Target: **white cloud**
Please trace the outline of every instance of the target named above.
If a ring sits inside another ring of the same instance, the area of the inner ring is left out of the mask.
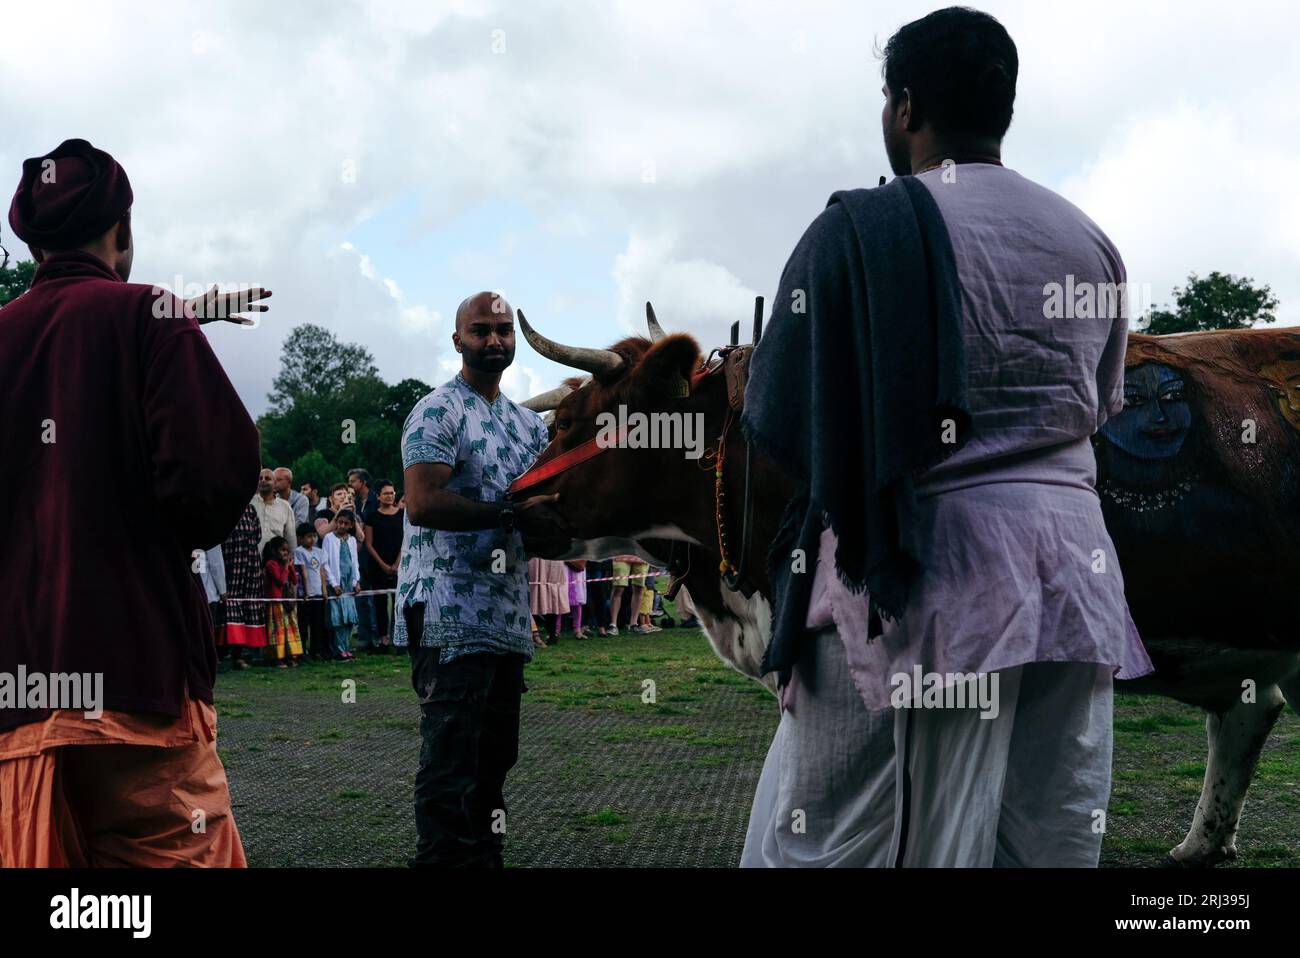
[[[1125,256],[1130,282],[1151,283],[1157,303],[1169,304],[1171,287],[1183,284],[1190,272],[1226,271],[1271,284],[1282,300],[1279,323],[1300,324],[1300,284],[1294,280],[1300,261],[1300,194],[1283,186],[1300,181],[1300,156],[1277,145],[1247,134],[1230,111],[1220,106],[1198,107],[1183,103],[1167,113],[1128,123],[1107,142],[1098,159],[1063,184],[1063,191],[1104,228]]]
[[[615,261],[614,274],[619,292],[619,321],[625,332],[643,336],[647,334],[645,302],[652,302],[659,323],[669,332],[693,332],[705,351],[726,341],[731,323],[752,315],[753,292],[725,267],[704,259],[683,257],[669,238],[634,236]],[[748,335],[749,323],[742,322],[742,338]]]
[[[257,330],[211,329],[210,335],[249,408],[261,412],[287,330],[311,321],[372,349],[384,377],[443,381],[448,316],[463,295],[483,285],[504,285],[521,304],[539,301],[528,268],[540,250],[580,260],[605,236],[604,260],[538,306],[548,336],[605,346],[622,330],[642,331],[644,299],[652,299],[667,329],[693,331],[705,348],[723,343],[731,320],[740,319],[746,336],[754,292],[772,295],[788,252],[833,190],[873,183],[887,168],[879,136],[879,67],[872,50],[900,25],[938,5],[907,2],[558,2],[359,2],[315,5],[307,18],[294,5],[238,0],[220,4],[99,1],[60,5],[58,32],[40,4],[7,8],[0,40],[0,174],[15,181],[20,161],[70,136],[84,136],[122,159],[136,188],[137,280],[267,285],[276,290],[271,312]],[[1282,3],[990,2],[983,5],[1006,23],[1021,51],[1020,95],[1005,158],[1010,166],[1069,195],[1113,235],[1135,276],[1150,277],[1159,301],[1192,270],[1228,269],[1274,286],[1287,321],[1300,322],[1300,218],[1294,184],[1300,147],[1300,58],[1294,57],[1295,10]],[[457,239],[446,258],[412,267],[401,249],[485,208],[526,211],[538,224],[530,230],[479,224]],[[368,236],[364,253],[340,246],[368,218],[397,206],[412,214],[386,247]],[[565,373],[521,350],[546,387]],[[59,82],[45,79],[49,62],[59,63]]]
[[[516,402],[521,402],[550,388],[546,383],[541,373],[531,367],[516,360],[502,376],[501,389],[511,399]]]

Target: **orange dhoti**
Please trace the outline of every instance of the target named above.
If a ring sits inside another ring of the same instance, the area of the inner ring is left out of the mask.
[[[214,706],[186,698],[180,719],[144,714],[105,711],[99,719],[87,719],[81,712],[57,711],[44,721],[0,733],[0,867],[173,867],[246,867],[246,861],[232,812],[226,775],[216,751]]]

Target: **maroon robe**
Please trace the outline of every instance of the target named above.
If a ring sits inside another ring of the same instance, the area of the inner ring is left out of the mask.
[[[0,542],[0,673],[16,674],[20,663],[28,673],[103,673],[103,708],[179,716],[185,687],[194,698],[211,703],[216,663],[212,626],[203,590],[192,572],[192,552],[222,543],[253,494],[260,465],[259,434],[194,318],[185,314],[181,301],[146,285],[124,283],[105,263],[85,252],[50,254],[37,271],[31,290],[0,310],[0,453],[8,506]],[[46,718],[48,710],[0,709],[0,731]]]

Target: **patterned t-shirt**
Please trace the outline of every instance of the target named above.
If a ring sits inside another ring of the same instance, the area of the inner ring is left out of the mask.
[[[393,641],[400,647],[409,643],[402,609],[408,604],[425,603],[423,645],[444,649],[443,661],[481,652],[533,654],[526,561],[521,535],[494,528],[475,531],[449,532],[413,526],[405,517]],[[490,404],[459,375],[418,401],[404,424],[402,443],[403,469],[417,463],[446,463],[454,469],[445,489],[468,499],[491,502],[504,500],[510,483],[529,468],[548,443],[547,429],[539,415],[517,405],[502,394]]]

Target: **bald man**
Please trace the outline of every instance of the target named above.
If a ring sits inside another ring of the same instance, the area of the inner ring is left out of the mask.
[[[213,628],[198,578],[204,550],[221,544],[246,507],[259,463],[259,434],[203,334],[194,307],[153,286],[128,283],[133,257],[130,185],[122,165],[84,140],[68,140],[50,153],[27,160],[9,211],[9,223],[39,265],[30,290],[0,311],[0,454],[14,495],[30,507],[9,512],[6,535],[25,560],[6,564],[0,587],[0,866],[241,866],[245,861],[215,740]],[[104,506],[97,487],[111,474],[117,491],[111,507]],[[223,299],[216,297],[207,318],[227,318]],[[29,677],[26,690],[5,682],[16,674]],[[39,696],[30,679],[45,676]]]
[[[259,554],[273,538],[280,537],[285,539],[291,551],[297,548],[296,528],[297,524],[293,510],[289,503],[276,495],[274,470],[264,467],[259,472],[255,495],[250,500],[257,514],[262,528],[258,546]]]
[[[295,527],[310,520],[312,509],[307,496],[293,488],[293,472],[286,467],[277,467],[273,473],[273,483],[275,495],[289,504],[295,518]]]
[[[532,653],[527,562],[521,534],[546,540],[565,536],[547,505],[555,496],[537,497],[512,505],[505,500],[510,483],[529,467],[549,442],[542,418],[500,394],[500,379],[515,353],[514,312],[502,296],[484,291],[466,299],[457,310],[453,345],[462,358],[461,372],[417,402],[404,424],[402,444],[406,513],[394,629],[394,645],[409,645],[413,683],[422,705],[422,750],[414,789],[418,845],[411,866],[501,867],[505,822],[504,780],[517,757],[523,670]]]

